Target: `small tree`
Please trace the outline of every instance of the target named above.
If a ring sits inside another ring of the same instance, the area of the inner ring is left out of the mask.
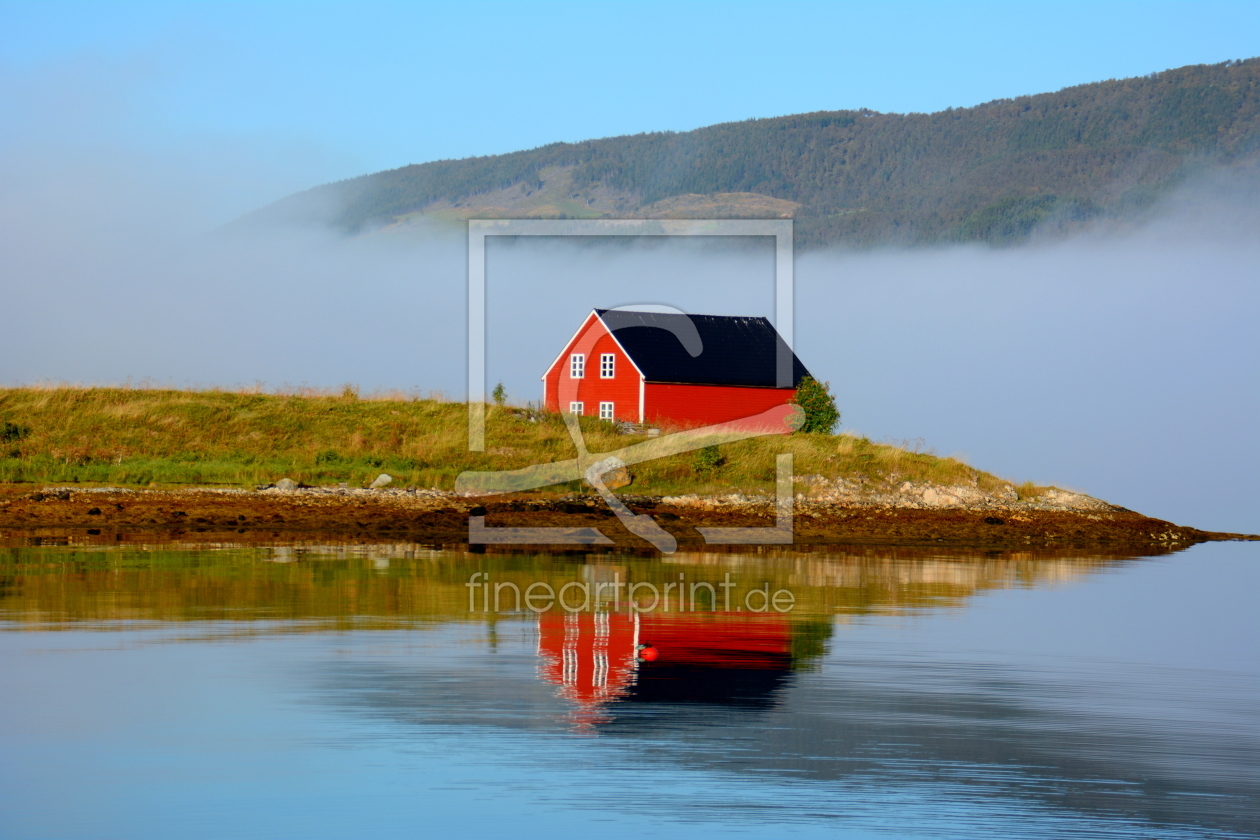
[[[798,431],[807,433],[816,432],[831,433],[839,422],[841,412],[837,409],[834,397],[830,392],[829,383],[821,383],[807,375],[802,378],[792,402],[800,407],[804,414],[804,422]]]
[[[494,403],[501,408],[505,403],[507,393],[502,382],[499,382],[493,390],[492,392],[492,396]]]
[[[694,469],[699,472],[705,472],[710,471],[722,466],[726,461],[717,445],[710,445],[695,451],[693,458]]]
[[[0,425],[0,443],[7,443],[20,441],[30,435],[31,429],[11,422],[6,419]]]

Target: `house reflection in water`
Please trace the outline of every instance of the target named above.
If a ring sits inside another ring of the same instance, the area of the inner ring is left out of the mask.
[[[616,701],[628,702],[768,707],[774,704],[776,692],[788,682],[793,666],[793,625],[786,615],[708,612],[670,614],[610,612],[549,612],[539,615],[538,653],[541,659],[540,676],[559,687],[558,694],[572,704],[574,723],[582,730],[612,720],[609,705]]]

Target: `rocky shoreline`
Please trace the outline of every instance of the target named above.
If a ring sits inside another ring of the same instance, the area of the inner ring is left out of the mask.
[[[797,497],[820,503],[911,509],[1021,510],[1092,511],[1121,511],[1125,509],[1092,497],[1055,488],[1042,489],[1033,499],[1022,499],[1014,485],[1004,484],[988,492],[977,484],[963,485],[939,485],[922,482],[904,481],[895,484],[870,482],[841,478],[830,479],[815,475],[798,479],[808,489]]]
[[[487,528],[539,527],[596,528],[618,547],[646,547],[644,541],[626,530],[610,508],[598,497],[527,494],[478,498],[437,490],[329,487],[304,488],[289,484],[260,490],[48,487],[35,490],[13,486],[0,488],[0,527],[12,538],[62,531],[81,533],[105,541],[139,538],[144,535],[198,535],[198,539],[244,542],[288,536],[397,540],[436,545],[467,545],[470,516],[483,516]],[[903,484],[893,492],[849,482],[806,477],[793,503],[793,532],[796,545],[848,544],[994,548],[1123,546],[1136,551],[1178,549],[1204,541],[1260,539],[1254,535],[1208,532],[1153,519],[1085,495],[1053,490],[1031,500],[1020,500],[1013,488],[988,493],[977,488]],[[633,513],[649,516],[675,536],[680,546],[697,547],[707,544],[696,527],[767,527],[775,524],[776,509],[772,497],[726,496],[618,496]]]

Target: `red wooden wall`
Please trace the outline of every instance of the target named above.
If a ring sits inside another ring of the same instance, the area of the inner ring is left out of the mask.
[[[668,423],[696,426],[725,422],[744,418],[790,402],[795,393],[794,389],[648,383],[645,386],[645,422],[653,424]]]

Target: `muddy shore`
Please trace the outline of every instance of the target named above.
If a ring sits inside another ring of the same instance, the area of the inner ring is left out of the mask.
[[[457,545],[469,543],[469,516],[484,515],[487,528],[534,527],[595,528],[620,548],[647,548],[647,543],[627,531],[601,499],[530,495],[472,498],[434,491],[308,489],[290,492],[207,489],[33,488],[26,486],[0,487],[0,526],[12,536],[72,532],[108,540],[129,541],[147,536],[167,538],[196,537],[199,541],[238,542],[316,536],[330,540],[391,540],[437,545]],[[1152,518],[1095,500],[1083,509],[1055,509],[1033,505],[921,508],[803,499],[794,504],[793,536],[797,545],[945,546],[993,549],[1115,547],[1133,551],[1175,549],[1213,540],[1257,540],[1260,536],[1202,531]],[[770,500],[621,497],[633,513],[648,515],[677,538],[680,548],[706,545],[696,527],[767,527],[775,524],[775,511]]]

